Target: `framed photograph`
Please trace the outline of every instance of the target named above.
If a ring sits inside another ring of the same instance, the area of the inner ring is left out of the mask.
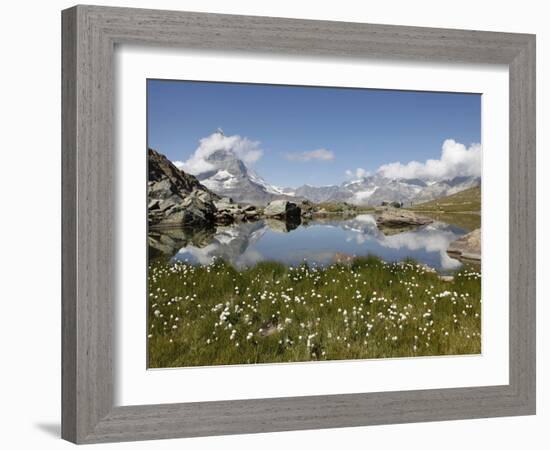
[[[87,6],[76,6],[62,12],[63,36],[63,299],[62,436],[75,443],[87,443],[247,433],[535,414],[535,39],[534,35]]]

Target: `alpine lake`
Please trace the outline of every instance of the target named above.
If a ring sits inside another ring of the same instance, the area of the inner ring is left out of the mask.
[[[296,224],[278,220],[268,219],[207,228],[173,228],[150,230],[148,235],[149,255],[150,260],[161,259],[172,262],[184,262],[194,265],[210,265],[216,260],[224,260],[239,270],[249,268],[260,262],[275,261],[292,267],[305,263],[322,267],[335,263],[344,263],[361,256],[375,256],[386,262],[397,262],[411,259],[443,274],[455,271],[463,265],[460,261],[449,256],[446,251],[450,243],[479,225],[479,217],[461,217],[457,215],[441,218],[436,216],[431,224],[402,231],[383,230],[378,228],[373,214],[366,213],[351,217],[335,217],[311,220]]]

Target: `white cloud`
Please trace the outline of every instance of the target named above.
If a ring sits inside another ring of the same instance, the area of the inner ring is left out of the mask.
[[[332,151],[322,148],[316,150],[293,153],[285,153],[284,155],[285,159],[292,161],[308,162],[313,160],[326,161],[330,161],[335,159],[335,155]]]
[[[451,139],[448,139],[443,142],[441,155],[440,159],[431,159],[424,162],[412,161],[406,164],[398,162],[383,165],[378,169],[378,173],[389,178],[403,178],[407,179],[414,178],[437,180],[451,179],[457,176],[481,176],[481,145],[476,143],[467,148],[466,146]]]
[[[199,145],[190,158],[181,164],[181,166],[176,166],[192,174],[196,175],[213,169],[215,167],[206,160],[210,155],[219,150],[231,151],[247,165],[252,165],[262,157],[263,151],[260,147],[260,142],[256,141],[252,141],[247,138],[238,135],[226,136],[221,133],[217,132],[199,140]]]
[[[180,160],[176,161],[173,161],[173,164],[179,169],[183,169],[185,163],[183,161],[179,161]]]
[[[345,173],[348,178],[359,179],[367,176],[371,173],[370,172],[362,168],[358,168],[354,171],[350,170],[346,170]]]

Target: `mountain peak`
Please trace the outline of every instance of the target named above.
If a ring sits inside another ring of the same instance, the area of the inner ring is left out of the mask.
[[[250,167],[247,166],[231,148],[222,147],[211,152],[205,159],[212,168],[197,175],[197,177],[203,185],[220,195],[231,198],[235,201],[241,203],[248,203],[256,205],[265,204],[277,198],[288,198],[282,190],[269,184]]]

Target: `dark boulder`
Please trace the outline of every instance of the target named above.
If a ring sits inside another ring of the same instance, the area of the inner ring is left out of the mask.
[[[269,203],[264,210],[264,216],[267,218],[284,220],[295,221],[299,221],[301,214],[301,208],[296,204],[283,199],[279,200],[275,200]]]

